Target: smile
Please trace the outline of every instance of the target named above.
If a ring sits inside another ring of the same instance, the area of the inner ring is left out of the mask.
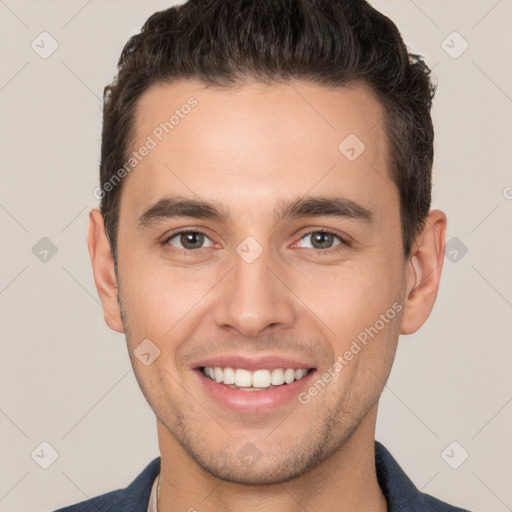
[[[194,374],[199,379],[198,384],[199,389],[207,395],[211,401],[222,409],[227,410],[240,414],[252,415],[270,413],[284,407],[301,407],[298,397],[311,383],[317,373],[316,368],[265,368],[250,370],[246,369],[220,366],[200,366],[195,369]]]
[[[204,375],[217,383],[221,383],[233,389],[237,389],[243,391],[260,391],[272,389],[278,386],[287,385],[300,380],[305,377],[309,370],[307,369],[280,368],[270,369],[259,369],[254,371],[250,371],[245,369],[236,369],[229,367],[202,367],[200,369]]]

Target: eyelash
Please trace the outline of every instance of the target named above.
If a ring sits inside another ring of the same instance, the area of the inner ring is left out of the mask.
[[[325,249],[307,248],[308,251],[312,251],[317,254],[331,254],[340,250],[346,247],[350,247],[350,244],[347,239],[340,235],[337,231],[326,228],[316,229],[307,232],[302,235],[299,239],[299,241],[305,237],[312,234],[317,233],[324,233],[331,234],[339,239],[340,243],[332,247]]]
[[[189,233],[195,233],[200,234],[209,239],[210,239],[207,234],[199,230],[195,229],[182,229],[173,233],[167,237],[162,243],[163,247],[164,246],[170,247],[172,251],[179,254],[192,255],[201,251],[208,248],[206,247],[192,250],[179,248],[168,245],[170,240],[182,234]]]
[[[350,247],[352,245],[347,241],[348,240],[335,231],[327,228],[323,228],[305,232],[299,239],[297,243],[305,237],[317,233],[326,233],[331,234],[339,239],[340,243],[330,248],[326,249],[307,248],[308,251],[311,251],[317,254],[330,254],[346,247]],[[182,229],[175,232],[168,236],[162,243],[163,246],[167,246],[170,240],[181,234],[188,233],[195,233],[200,234],[209,239],[210,239],[206,233],[196,229]],[[208,248],[206,247],[190,250],[192,249],[184,249],[172,247],[172,251],[182,254],[186,254],[190,255]]]

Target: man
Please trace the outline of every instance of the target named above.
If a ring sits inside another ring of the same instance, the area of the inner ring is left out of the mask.
[[[125,334],[135,375],[156,417],[161,456],[150,463],[130,486],[61,510],[66,511],[376,511],[450,511],[461,510],[419,492],[375,436],[378,401],[392,366],[399,335],[414,333],[427,320],[436,299],[443,261],[446,219],[442,211],[430,211],[433,134],[430,110],[434,90],[425,63],[408,52],[395,25],[363,0],[271,0],[264,2],[192,1],[153,15],[123,49],[115,82],[106,88],[100,178],[101,209],[91,211],[88,243],[97,287],[108,327]]]

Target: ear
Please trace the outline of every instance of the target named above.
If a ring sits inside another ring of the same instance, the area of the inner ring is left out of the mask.
[[[425,323],[433,308],[437,295],[444,259],[446,224],[446,216],[442,211],[432,210],[426,219],[423,231],[416,239],[406,266],[406,291],[404,301],[404,311],[401,324],[401,334],[410,334],[415,332]]]
[[[114,263],[108,239],[106,235],[104,221],[103,217],[99,209],[93,209],[89,215],[88,247],[93,269],[95,284],[103,306],[105,322],[111,329],[120,333],[124,332],[120,307],[118,300],[118,291],[117,280],[114,268]]]

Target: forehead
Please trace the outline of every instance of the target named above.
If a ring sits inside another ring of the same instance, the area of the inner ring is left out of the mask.
[[[387,146],[384,128],[384,112],[381,104],[369,89],[360,85],[332,88],[298,82],[281,83],[269,85],[251,83],[225,88],[208,87],[193,81],[182,80],[172,83],[159,83],[147,90],[138,101],[134,123],[134,135],[131,149],[136,152],[144,146],[151,146],[128,177],[126,188],[130,200],[139,210],[165,193],[200,196],[204,199],[226,200],[247,210],[258,202],[305,194],[314,188],[316,193],[331,191],[333,187],[343,189],[346,195],[375,202],[376,189],[386,185],[397,196],[387,168]]]

